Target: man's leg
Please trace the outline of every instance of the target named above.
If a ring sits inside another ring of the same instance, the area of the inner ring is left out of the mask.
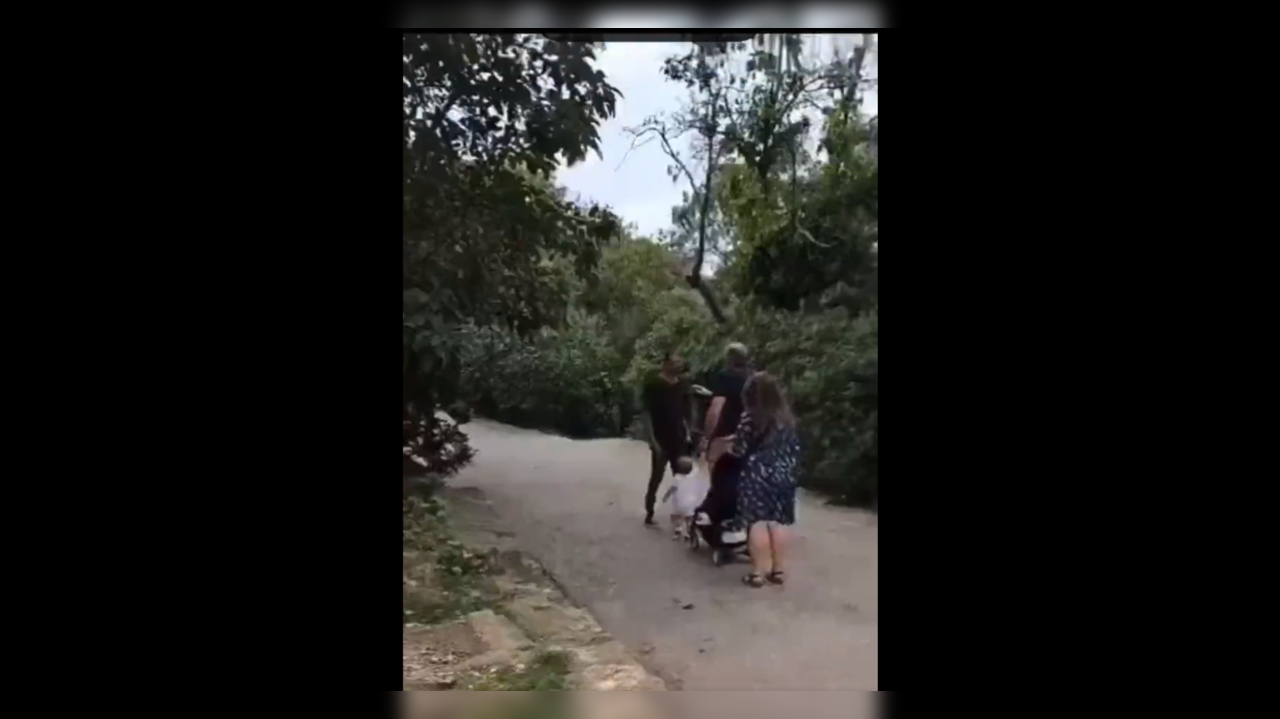
[[[646,514],[645,523],[650,525],[654,524],[654,515],[657,492],[664,476],[667,460],[665,453],[657,444],[650,444],[651,466],[648,487],[645,497],[645,506]]]

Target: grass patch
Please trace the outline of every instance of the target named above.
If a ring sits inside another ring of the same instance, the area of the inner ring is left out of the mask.
[[[566,691],[571,662],[568,654],[560,651],[544,651],[538,653],[528,665],[521,671],[508,668],[493,674],[482,677],[465,689],[476,691]]]
[[[405,586],[403,590],[402,601],[402,624],[410,624],[431,625],[467,615],[473,612],[489,607],[489,601],[483,596],[476,596],[455,591],[426,591]]]
[[[495,568],[489,557],[471,552],[453,537],[441,504],[435,499],[422,500],[414,497],[405,500],[402,533],[404,548],[418,553],[418,567],[429,566],[425,585],[407,582],[403,588],[402,623],[433,624],[489,607],[494,603],[480,579],[494,572]]]

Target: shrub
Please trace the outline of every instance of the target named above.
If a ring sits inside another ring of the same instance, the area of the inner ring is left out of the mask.
[[[802,443],[801,484],[849,503],[866,504],[874,501],[878,485],[878,400],[876,384],[854,381],[859,375],[874,374],[878,358],[878,316],[876,312],[853,318],[842,308],[815,314],[804,314],[745,305],[741,308],[738,323],[743,339],[751,349],[756,366],[781,378],[798,419]]]
[[[696,382],[721,365],[725,343],[734,339],[749,345],[756,366],[781,378],[798,418],[802,442],[801,485],[829,495],[842,502],[865,504],[874,502],[878,486],[878,399],[875,385],[854,381],[860,375],[874,373],[878,354],[878,316],[874,311],[854,318],[842,307],[812,314],[766,308],[750,301],[733,304],[734,329],[718,327],[695,292],[685,289],[672,289],[655,296],[649,304],[655,318],[627,356],[617,350],[606,318],[574,312],[564,329],[544,329],[528,341],[503,328],[471,327],[463,331],[461,395],[483,415],[512,424],[555,431],[573,437],[635,436],[643,378],[657,367],[665,350],[676,348],[690,361]]]
[[[600,318],[575,312],[562,330],[545,329],[527,341],[500,327],[471,328],[467,333],[462,353],[461,391],[479,412],[494,419],[521,426],[552,430],[577,438],[618,436],[625,427],[622,415],[627,396],[618,381],[624,367]]]

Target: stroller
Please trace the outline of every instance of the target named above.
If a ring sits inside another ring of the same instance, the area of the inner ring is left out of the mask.
[[[716,467],[712,468],[710,486],[707,496],[692,517],[688,519],[689,525],[687,535],[692,550],[705,543],[712,548],[712,561],[717,566],[731,563],[737,554],[746,552],[747,534],[746,528],[737,516],[737,499],[739,475],[744,460],[725,454],[717,463]]]

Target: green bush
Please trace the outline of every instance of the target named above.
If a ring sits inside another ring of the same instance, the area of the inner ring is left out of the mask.
[[[674,291],[661,301],[661,312],[648,333],[639,340],[623,381],[636,392],[643,375],[655,367],[667,347],[679,349],[689,361],[697,381],[721,366],[726,342],[739,341],[749,346],[756,369],[769,371],[781,379],[798,419],[802,442],[801,485],[850,504],[872,504],[878,488],[878,399],[875,385],[853,381],[858,375],[874,374],[878,358],[878,315],[874,311],[854,318],[842,307],[813,314],[767,308],[754,301],[730,301],[733,329],[718,327],[695,292]]]
[[[618,381],[624,367],[601,318],[574,312],[563,330],[544,329],[528,341],[503,328],[469,328],[464,334],[462,351],[461,392],[477,411],[488,417],[520,426],[551,430],[576,438],[618,436],[624,429],[623,411],[628,403],[626,393]]]
[[[459,470],[470,458],[466,435],[438,415],[457,400],[459,361],[453,336],[458,325],[501,323],[524,334],[560,322],[576,279],[590,284],[601,246],[619,233],[619,219],[606,209],[570,201],[553,179],[558,162],[574,163],[599,147],[599,126],[613,115],[618,92],[589,61],[596,56],[591,43],[550,43],[536,34],[407,34],[402,35],[402,460],[405,477],[427,476],[437,482]],[[451,111],[464,121],[440,122]]]
[[[576,313],[563,330],[544,330],[531,340],[522,340],[508,329],[468,327],[463,340],[462,394],[482,414],[511,424],[551,430],[573,437],[625,436],[639,413],[639,388],[645,375],[656,367],[667,348],[676,348],[689,360],[697,380],[719,366],[726,341],[746,342],[757,367],[780,376],[797,416],[803,444],[800,484],[851,504],[873,503],[878,487],[878,400],[875,385],[853,381],[856,375],[874,372],[878,353],[878,315],[874,312],[854,318],[841,308],[812,315],[764,308],[750,302],[734,305],[735,330],[722,330],[711,318],[696,293],[673,289],[654,299],[655,321],[637,341],[629,361],[615,350],[603,318]]]
[[[797,417],[802,441],[801,484],[849,503],[868,504],[874,501],[878,485],[878,399],[875,385],[853,381],[857,376],[875,372],[878,359],[878,313],[873,312],[854,318],[841,308],[815,314],[762,309],[748,303],[739,308],[740,340],[750,346],[756,366],[781,378]]]
[[[734,329],[718,327],[695,292],[681,288],[659,293],[646,303],[653,319],[628,356],[616,348],[615,334],[604,317],[574,311],[564,329],[545,329],[526,341],[502,327],[467,327],[462,334],[461,395],[484,416],[520,426],[544,429],[579,438],[634,435],[635,420],[641,412],[639,390],[645,375],[657,367],[664,352],[674,347],[688,359],[698,382],[721,365],[725,343],[738,340],[747,344],[757,367],[780,377],[798,418],[803,443],[800,484],[851,504],[871,504],[878,489],[878,399],[875,385],[853,381],[859,375],[874,373],[878,357],[878,315],[874,311],[854,318],[842,307],[812,314],[767,308],[755,302],[733,302]]]
[[[654,297],[650,305],[654,319],[647,332],[638,339],[622,380],[637,394],[646,376],[658,368],[666,351],[677,350],[689,363],[695,376],[702,374],[706,369],[715,366],[721,361],[727,336],[715,322],[697,292],[687,288],[667,290]]]

